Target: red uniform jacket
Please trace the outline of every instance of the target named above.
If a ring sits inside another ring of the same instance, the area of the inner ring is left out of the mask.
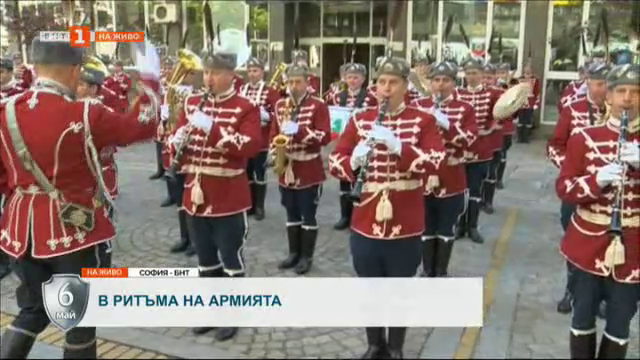
[[[439,109],[447,116],[450,122],[449,130],[440,129],[447,155],[444,162],[434,174],[427,174],[424,195],[427,196],[432,194],[437,197],[442,198],[464,193],[467,188],[465,164],[465,154],[478,137],[478,127],[475,120],[475,112],[470,105],[451,96],[440,103]],[[414,104],[419,107],[425,109],[431,109],[434,105],[433,97],[421,99]]]
[[[335,91],[327,97],[326,103],[330,106],[340,106],[354,108],[359,95],[359,91],[352,93],[351,91],[347,91],[345,96],[343,92],[339,91]],[[369,91],[365,89],[366,94],[360,107],[364,108],[376,105],[376,99],[372,97]],[[342,100],[344,97],[344,103]]]
[[[131,88],[132,84],[132,80],[127,74],[123,73],[114,73],[105,79],[103,86],[104,86],[112,90],[118,95],[119,105],[114,110],[122,112],[126,112],[129,105],[128,100],[128,94]]]
[[[352,230],[370,238],[390,240],[422,235],[424,227],[423,179],[437,170],[446,156],[445,148],[433,116],[415,107],[402,104],[400,108],[393,113],[386,116],[382,125],[394,131],[403,144],[400,155],[391,154],[384,144],[376,144],[369,160],[365,173],[366,178],[364,183],[361,201],[354,209],[351,225]],[[366,141],[371,130],[378,117],[379,110],[375,108],[368,108],[354,113],[346,127],[329,159],[329,167],[332,175],[341,180],[355,182],[356,178],[350,164],[350,158],[355,147],[362,141]]]
[[[246,83],[240,87],[240,94],[251,101],[251,103],[259,107],[263,107],[270,115],[270,120],[266,122],[261,121],[262,134],[261,141],[262,141],[261,148],[262,151],[269,151],[269,141],[271,125],[272,121],[275,117],[275,106],[280,98],[280,94],[263,81],[259,81],[255,86],[250,83]]]
[[[478,127],[478,139],[474,142],[469,150],[468,155],[467,162],[471,163],[491,160],[496,146],[491,142],[497,141],[496,137],[490,135],[496,131],[496,122],[493,117],[493,108],[499,96],[497,92],[482,85],[478,89],[472,91],[467,88],[457,88],[457,98],[462,101],[469,103],[473,108],[475,112],[475,117]]]
[[[586,82],[584,81],[572,81],[564,88],[559,98],[557,105],[558,114],[562,113],[562,108],[566,105],[568,100],[572,98],[577,92],[580,87]]]
[[[599,122],[605,111],[604,107],[601,109],[586,96],[583,96],[577,101],[563,108],[556,125],[553,136],[548,140],[547,149],[547,157],[557,168],[561,167],[564,160],[568,141],[571,135],[575,132],[577,128],[592,126]]]
[[[110,108],[113,110],[119,106],[119,100],[120,102],[118,95],[114,91],[107,87],[101,86],[98,93],[98,98],[105,106]]]
[[[33,83],[35,79],[35,73],[33,69],[29,66],[23,64],[18,66],[17,73],[17,86],[21,88],[23,92],[29,89]]]
[[[299,126],[298,132],[290,138],[286,153],[288,161],[287,171],[279,177],[279,184],[284,187],[295,189],[302,189],[323,183],[326,178],[321,155],[321,149],[330,142],[330,123],[328,107],[320,98],[307,94],[301,104],[297,119]],[[270,141],[281,132],[281,126],[290,119],[286,114],[294,111],[293,99],[289,97],[277,101],[275,110],[276,120],[272,122]]]
[[[233,82],[233,86],[237,93],[238,92],[239,92],[241,87],[245,84],[244,78],[237,74],[235,74],[234,77]]]
[[[528,101],[523,108],[531,108],[535,109],[539,108],[540,104],[540,99],[541,89],[540,80],[535,77],[527,78],[521,77],[517,80],[521,83],[528,82],[532,84],[532,91],[528,97]]]
[[[6,85],[2,86],[2,88],[0,88],[0,101],[1,101],[10,97],[14,95],[19,94],[27,90],[22,87],[15,81],[11,81]]]
[[[504,119],[495,119],[493,130],[487,137],[487,141],[491,144],[494,153],[502,150],[504,143],[504,135],[506,134],[504,130]],[[491,85],[487,87],[493,94],[494,102],[494,106],[497,101],[505,91],[501,88],[496,86]],[[491,114],[493,117],[493,106],[491,109]],[[513,126],[512,119],[506,119],[511,121],[511,126]]]
[[[206,102],[202,103],[203,94],[197,94],[187,97],[177,128],[187,125],[189,116],[198,110],[201,105],[203,113],[211,117],[214,123],[209,133],[193,127],[190,133],[190,140],[181,157],[181,172],[186,174],[185,188],[182,203],[183,208],[188,214],[205,217],[221,217],[239,213],[251,208],[251,202],[248,178],[245,171],[248,159],[254,157],[259,151],[261,146],[259,111],[249,100],[237,94],[233,86],[226,92],[216,96],[209,95]],[[174,155],[176,150],[173,146]]]
[[[611,185],[601,189],[595,181],[598,169],[615,160],[618,149],[618,119],[611,118],[604,124],[582,128],[576,128],[568,143],[565,160],[556,183],[557,194],[563,201],[578,204],[561,244],[561,251],[568,260],[579,268],[590,273],[602,276],[612,276],[616,281],[626,283],[640,283],[640,187],[640,169],[634,169],[629,166],[625,174],[624,198],[622,212],[623,243],[625,248],[625,262],[621,266],[605,262],[605,253],[611,242],[611,237],[606,233],[610,225],[614,190]],[[640,142],[640,120],[637,118],[629,124],[628,141]]]
[[[152,138],[156,127],[156,118],[150,114],[150,108],[138,100],[130,113],[124,114],[114,113],[95,100],[73,101],[50,87],[44,88],[36,82],[30,90],[19,96],[16,105],[16,116],[25,142],[33,158],[59,192],[58,197],[94,210],[95,222],[93,230],[89,232],[72,226],[65,226],[61,221],[59,215],[61,203],[55,198],[41,190],[31,173],[25,170],[12,145],[5,117],[5,105],[0,106],[0,135],[3,146],[0,150],[0,172],[6,176],[7,183],[2,184],[3,194],[10,194],[0,224],[0,249],[14,257],[23,257],[31,241],[31,255],[36,258],[48,258],[68,254],[115,238],[115,229],[103,205],[96,204],[97,182],[86,155],[87,147],[85,131],[90,131],[95,146],[98,151],[114,146],[122,146]],[[85,103],[89,107],[88,118],[84,119]],[[48,119],[44,124],[41,119]]]
[[[321,86],[320,78],[316,75],[314,74],[310,74],[308,79],[309,83],[308,91],[310,95],[316,96],[320,96]]]
[[[184,92],[183,98],[185,102],[179,105],[175,115],[176,119],[167,119],[159,124],[156,138],[163,143],[162,156],[161,156],[164,169],[169,169],[173,160],[173,152],[172,147],[169,141],[169,137],[176,131],[179,124],[181,114],[187,111],[185,107],[186,105],[186,98],[189,96],[200,93],[200,90],[196,89],[192,86],[188,85],[181,85],[177,91]],[[166,93],[162,100],[166,104],[167,100]],[[179,168],[177,172],[181,172]],[[172,124],[173,128],[170,128]]]

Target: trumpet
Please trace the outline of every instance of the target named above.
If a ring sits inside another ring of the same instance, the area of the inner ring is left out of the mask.
[[[278,177],[285,173],[288,163],[287,153],[287,148],[291,141],[291,136],[280,134],[273,138],[271,145],[274,149],[274,172]],[[291,96],[287,100],[287,106],[284,111],[283,118],[287,120],[281,122],[282,126],[288,122],[297,122],[297,118],[302,104],[306,98],[306,94],[292,110]]]
[[[610,224],[608,231],[607,231],[614,241],[616,238],[621,240],[622,236],[622,211],[624,187],[624,177],[617,185],[615,193],[614,202],[612,206],[612,212]],[[618,164],[622,164],[621,157],[621,150],[623,145],[627,140],[629,117],[628,110],[624,110],[621,115],[618,142],[618,148],[616,160]]]
[[[184,140],[177,146],[176,153],[172,160],[169,168],[165,174],[165,176],[169,181],[176,182],[176,175],[179,168],[182,156],[186,147],[190,141],[192,130],[193,132],[193,125],[187,125],[186,134]],[[210,94],[209,92],[206,92],[202,98],[200,103],[198,106],[199,111],[201,111],[206,103]]]
[[[373,154],[373,148],[365,162],[361,168],[355,183],[351,192],[349,195],[352,200],[357,203],[361,201],[361,198],[365,181],[367,176],[367,169],[370,161]],[[379,111],[378,116],[375,122],[375,125],[381,125],[383,121],[389,106],[389,99],[384,99],[379,107]]]
[[[281,90],[284,86],[284,84],[282,80],[283,75],[287,67],[288,66],[284,63],[280,63],[276,68],[269,82],[268,86],[277,90]]]

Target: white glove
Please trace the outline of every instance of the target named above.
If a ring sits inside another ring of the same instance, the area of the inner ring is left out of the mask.
[[[177,146],[178,146],[185,141],[186,137],[186,129],[184,126],[177,129],[174,135],[171,136],[169,140],[172,145]]]
[[[213,119],[209,116],[200,111],[197,111],[189,116],[188,120],[194,127],[202,130],[208,134],[213,126]]]
[[[268,123],[270,119],[269,113],[268,113],[264,107],[260,107],[260,119],[263,124]]]
[[[364,142],[360,142],[354,149],[350,159],[350,164],[353,171],[363,166],[368,156],[371,151],[371,147]]]
[[[434,116],[438,125],[439,126],[446,130],[449,130],[450,126],[450,122],[447,116],[439,109],[435,109],[435,107],[431,109],[431,112]]]
[[[611,163],[599,169],[596,175],[596,181],[599,187],[603,188],[609,185],[622,179],[623,168],[620,164]]]
[[[583,95],[587,93],[588,87],[586,83],[583,83],[578,89],[576,92],[576,95]]]
[[[640,169],[640,144],[633,142],[627,142],[623,144],[621,150],[621,160],[636,169]]]
[[[298,123],[289,121],[291,122],[287,122],[282,129],[283,134],[288,136],[297,134],[298,130],[299,132],[299,127]]]
[[[401,152],[402,146],[400,139],[398,139],[393,131],[386,127],[378,125],[374,125],[370,133],[371,138],[386,145],[390,152],[394,154],[398,154]]]
[[[169,115],[169,107],[167,104],[163,104],[161,107],[161,119],[164,121],[168,119]]]

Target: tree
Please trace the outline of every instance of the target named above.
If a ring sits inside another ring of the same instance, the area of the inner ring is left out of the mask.
[[[37,12],[35,5],[22,7],[22,14],[18,7],[18,1],[13,1],[8,8],[4,17],[2,17],[2,22],[10,33],[14,34],[18,39],[18,46],[21,51],[23,43],[29,45],[33,39],[40,31],[47,30],[63,30],[64,28],[56,19],[52,8],[46,6],[40,7]]]

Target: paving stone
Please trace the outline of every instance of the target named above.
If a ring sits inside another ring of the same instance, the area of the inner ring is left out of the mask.
[[[564,287],[564,261],[557,251],[562,234],[558,219],[559,204],[553,185],[558,171],[544,159],[544,142],[538,141],[527,145],[515,144],[510,151],[505,178],[506,189],[495,192],[495,215],[480,214],[480,230],[487,240],[483,245],[472,244],[466,239],[457,242],[451,258],[450,273],[459,276],[483,276],[490,266],[492,253],[509,210],[513,208],[520,211],[518,223],[510,243],[506,260],[498,289],[494,289],[494,302],[480,337],[496,351],[514,358],[548,357],[561,358],[568,355],[567,333],[571,317],[555,313],[555,304]],[[114,245],[113,264],[120,267],[195,267],[198,259],[169,253],[169,249],[180,235],[174,208],[160,208],[159,204],[166,195],[165,183],[145,180],[153,171],[154,148],[152,144],[142,144],[118,152],[118,160],[121,195],[117,201],[119,217],[118,238]],[[224,342],[215,341],[212,334],[195,337],[187,328],[141,328],[135,329],[150,339],[154,336],[161,339],[154,343],[157,349],[166,348],[169,341],[178,342],[173,357],[180,357],[180,349],[202,348],[199,358],[207,358],[228,351],[228,357],[257,358],[273,357],[336,358],[359,358],[366,348],[363,328],[240,328],[237,338]],[[250,218],[250,238],[244,251],[249,276],[295,277],[294,272],[277,270],[277,264],[287,252],[284,234],[285,217],[274,178],[270,172],[266,203],[267,218],[259,223]],[[325,184],[317,216],[320,229],[314,265],[308,277],[345,277],[354,276],[349,249],[348,232],[332,230],[338,207],[338,182],[329,178]],[[451,359],[458,345],[460,331],[444,331],[420,328],[411,328],[405,343],[405,357],[425,356],[431,350],[441,350],[447,352],[437,356]],[[0,293],[4,312],[8,303],[15,308],[15,288],[19,283],[13,274],[0,281]],[[628,358],[640,358],[637,318],[633,320]],[[479,345],[477,356],[481,357],[484,353]],[[598,326],[601,333],[602,324],[599,320]]]

